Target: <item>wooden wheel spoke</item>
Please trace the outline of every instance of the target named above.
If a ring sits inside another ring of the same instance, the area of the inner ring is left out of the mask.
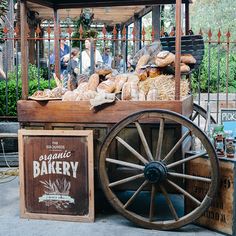
[[[201,153],[191,156],[187,158],[185,158],[181,160],[177,161],[166,166],[167,168],[171,168],[181,164],[197,158],[198,158],[207,154],[207,152],[201,152]]]
[[[155,160],[158,161],[161,159],[161,152],[163,139],[164,133],[164,119],[162,119],[164,118],[160,119],[160,123],[159,132],[157,145],[156,152]]]
[[[156,188],[154,184],[152,185],[151,196],[150,203],[149,218],[150,223],[153,219],[155,204],[155,202]]]
[[[125,203],[124,208],[126,208],[133,202],[136,197],[148,183],[148,182],[146,179],[142,184],[134,193],[129,200]]]
[[[195,111],[195,113],[191,118],[192,121],[194,121],[197,117],[199,114],[199,112]]]
[[[139,123],[140,122],[135,122],[136,127],[138,131],[140,138],[144,147],[146,153],[149,160],[152,161],[154,160],[151,152],[147,142],[145,136],[141,127]]]
[[[136,169],[144,170],[145,167],[141,165],[134,164],[129,162],[122,161],[108,158],[106,158],[106,161],[110,163],[112,163],[123,166],[130,167]]]
[[[132,181],[136,179],[144,177],[144,176],[143,172],[142,174],[138,174],[124,179],[113,182],[109,184],[109,187],[112,187],[122,184]]]
[[[182,178],[194,180],[206,182],[209,182],[210,184],[211,180],[211,179],[203,177],[189,175],[177,173],[171,172],[169,172],[168,175],[179,178]]]
[[[166,181],[173,187],[183,194],[191,200],[196,204],[199,206],[201,205],[201,202],[189,193],[179,186],[173,182],[169,180]]]
[[[173,205],[171,200],[168,195],[168,192],[167,194],[166,190],[163,185],[160,185],[161,190],[166,200],[168,206],[171,212],[171,213],[176,221],[180,219],[179,218]]]
[[[173,155],[180,147],[182,143],[188,136],[191,132],[192,131],[187,131],[175,145],[166,156],[163,160],[163,162],[168,163],[170,159]]]
[[[133,148],[126,142],[121,138],[117,136],[116,138],[118,141],[119,142],[124,146],[137,158],[144,164],[147,164],[148,162],[148,160],[147,160],[141,155]]]

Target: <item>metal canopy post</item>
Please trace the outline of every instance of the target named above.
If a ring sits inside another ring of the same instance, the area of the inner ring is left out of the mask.
[[[21,31],[21,60],[22,78],[22,98],[23,100],[27,100],[28,96],[28,58],[27,51],[28,47],[27,42],[27,17],[26,2],[25,0],[21,0],[20,5],[20,13]]]
[[[182,0],[176,0],[176,17],[175,15],[176,21],[176,31],[175,52],[175,100],[180,100],[180,81],[181,77],[180,66],[181,48],[181,6]]]
[[[160,38],[160,17],[161,19],[160,14],[160,5],[158,5],[153,7],[152,8],[152,23],[154,35],[154,40],[159,40]]]
[[[187,36],[190,29],[190,25],[189,12],[189,3],[185,3],[185,33]]]

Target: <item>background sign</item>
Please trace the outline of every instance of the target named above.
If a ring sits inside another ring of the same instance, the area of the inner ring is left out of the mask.
[[[94,221],[94,215],[93,164],[93,142],[92,131],[81,131],[29,130],[19,130],[19,137],[20,159],[21,207],[21,217],[36,218],[75,220]]]
[[[236,134],[236,109],[221,109],[221,121],[224,126],[224,130],[231,130],[234,134],[235,136]]]

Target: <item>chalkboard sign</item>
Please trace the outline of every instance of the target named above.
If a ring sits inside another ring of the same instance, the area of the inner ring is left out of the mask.
[[[221,121],[224,126],[224,130],[231,130],[233,133],[233,135],[236,135],[236,109],[221,109]]]
[[[20,203],[21,207],[20,212],[21,217],[28,218],[76,221],[94,221],[94,201],[93,158],[93,136],[92,131],[88,130],[84,131],[77,131],[73,130],[69,131],[55,130],[19,130],[19,137],[20,191]]]

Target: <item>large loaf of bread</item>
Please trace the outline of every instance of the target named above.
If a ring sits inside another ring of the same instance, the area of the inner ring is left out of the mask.
[[[172,53],[167,51],[163,51],[157,54],[155,62],[157,66],[163,68],[161,67],[165,67],[169,65],[175,61],[175,55]]]
[[[95,91],[96,91],[97,88],[99,84],[99,75],[95,73],[96,74],[92,74],[89,79],[88,84],[88,90]]]
[[[138,62],[136,66],[136,67],[135,71],[138,72],[139,72],[140,68],[148,63],[149,59],[150,59],[150,55],[146,54],[142,56],[141,57]]]
[[[121,75],[117,75],[115,79],[115,93],[119,93],[122,89],[124,84],[127,80],[128,78],[127,74],[119,74]]]
[[[196,59],[190,54],[185,54],[181,55],[181,62],[187,64],[195,64],[196,63]]]
[[[102,92],[111,93],[115,91],[115,82],[109,79],[105,81],[104,81],[98,85],[97,90],[98,92]]]

